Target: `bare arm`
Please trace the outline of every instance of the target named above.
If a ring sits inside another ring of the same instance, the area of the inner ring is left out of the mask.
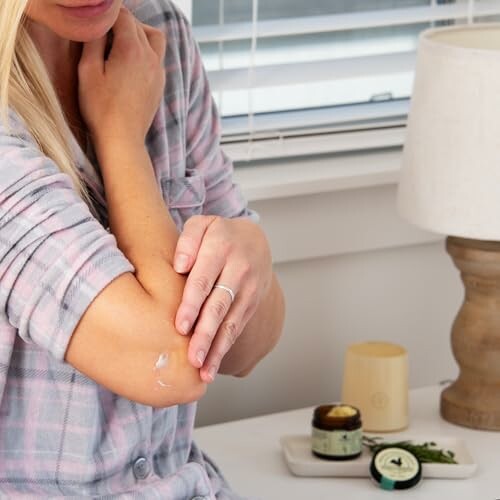
[[[105,187],[111,231],[115,236],[119,247],[136,268],[135,278],[130,272],[120,276],[105,288],[87,310],[74,332],[66,354],[66,360],[91,378],[119,394],[139,402],[156,406],[168,406],[198,399],[205,392],[205,384],[201,381],[198,370],[187,362],[188,340],[177,333],[173,323],[185,281],[172,270],[172,259],[178,234],[162,199],[149,156],[144,145],[144,138],[163,90],[164,81],[162,64],[166,42],[159,31],[144,27],[142,35],[130,13],[122,11],[115,26],[114,44],[108,61],[104,62],[105,39],[86,44],[80,65],[80,103],[84,117],[93,135]]]
[[[108,144],[106,152],[100,155],[103,178],[106,189],[111,232],[115,235],[120,248],[136,268],[135,276],[128,273],[113,281],[90,306],[80,321],[72,337],[66,355],[66,360],[82,372],[115,392],[135,401],[159,407],[182,403],[199,399],[206,390],[197,370],[187,362],[188,339],[181,336],[175,331],[174,318],[185,280],[175,273],[170,264],[178,233],[165,207],[155,180],[152,166],[144,147],[112,147]]]

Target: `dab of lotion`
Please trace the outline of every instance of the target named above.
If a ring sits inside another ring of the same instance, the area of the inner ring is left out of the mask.
[[[167,367],[168,363],[168,354],[164,353],[161,353],[159,357],[155,364],[154,369],[154,371],[158,373],[158,376],[160,375],[159,372],[161,369]],[[166,388],[171,387],[170,385],[165,383],[159,378],[158,377],[157,383],[160,387]]]
[[[161,353],[155,365],[155,370],[158,370],[167,366],[168,362],[168,355],[164,353]]]

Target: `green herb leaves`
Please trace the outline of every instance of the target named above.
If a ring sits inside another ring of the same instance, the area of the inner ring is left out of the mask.
[[[440,463],[457,464],[454,453],[449,450],[438,449],[435,442],[426,442],[422,444],[417,444],[407,440],[396,442],[382,442],[383,438],[379,437],[369,437],[365,435],[363,437],[363,443],[373,454],[382,449],[392,447],[399,447],[407,450],[415,455],[421,463]]]

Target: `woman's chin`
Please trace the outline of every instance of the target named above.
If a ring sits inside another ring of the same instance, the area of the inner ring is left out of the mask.
[[[112,28],[118,18],[122,4],[122,0],[102,0],[101,3],[95,4],[95,0],[82,7],[75,6],[75,0],[31,0],[25,12],[26,17],[36,25],[46,28],[60,38],[77,42],[87,42],[101,38]],[[0,0],[1,3],[8,0]],[[81,0],[77,3],[82,4]]]
[[[85,31],[81,32],[76,31],[63,37],[74,42],[80,42],[84,43],[94,41],[100,39],[105,36],[112,27],[107,27],[106,29],[96,30],[92,30],[92,32]]]
[[[53,32],[62,39],[70,40],[76,42],[88,42],[100,39],[112,28],[115,22],[115,19],[102,19],[102,20],[90,22],[79,22],[63,23],[50,27]]]

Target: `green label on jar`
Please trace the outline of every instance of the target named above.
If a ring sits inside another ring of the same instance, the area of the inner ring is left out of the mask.
[[[323,455],[336,456],[348,456],[360,453],[362,449],[362,428],[351,431],[339,430],[326,431],[313,427],[312,432],[312,450]]]

